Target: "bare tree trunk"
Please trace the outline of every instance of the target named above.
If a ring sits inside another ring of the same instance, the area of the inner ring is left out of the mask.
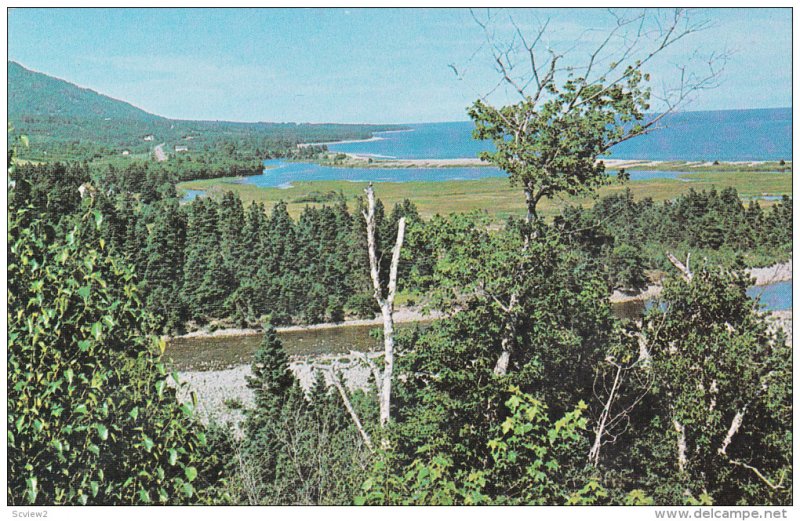
[[[622,366],[617,364],[617,370],[614,382],[613,384],[596,430],[596,434],[594,443],[589,452],[588,457],[593,466],[597,467],[599,462],[600,450],[607,421],[615,398],[616,392],[619,386],[622,372]]]
[[[677,463],[679,472],[685,472],[688,461],[686,453],[687,451],[687,445],[685,431],[684,427],[677,419],[673,419],[673,425],[678,436],[677,443]]]
[[[687,282],[691,282],[693,275],[689,267],[690,257],[690,253],[687,254],[687,260],[685,265],[676,258],[675,256],[668,252],[665,253],[668,259],[681,273],[682,278]]]
[[[347,395],[347,393],[339,379],[337,374],[331,369],[330,372],[332,382],[339,392],[346,409],[350,415],[357,429],[364,440],[365,444],[370,450],[374,449],[370,436],[366,431],[363,426]]]
[[[374,297],[381,310],[384,326],[384,366],[379,395],[380,421],[381,427],[385,427],[391,416],[391,397],[394,362],[394,322],[393,318],[394,304],[397,286],[397,274],[402,246],[405,232],[405,217],[399,219],[396,242],[393,249],[386,297],[384,299],[379,274],[379,267],[376,241],[375,200],[373,186],[371,182],[365,190],[367,197],[367,211],[363,213],[366,223],[370,273],[374,290]]]
[[[507,317],[505,323],[503,337],[501,341],[501,353],[495,365],[494,372],[495,376],[503,376],[507,374],[511,356],[514,346],[516,331],[516,307],[518,298],[516,293],[511,295],[508,306],[503,309],[506,311]]]

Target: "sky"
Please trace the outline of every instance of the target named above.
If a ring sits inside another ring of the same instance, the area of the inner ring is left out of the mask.
[[[9,11],[8,58],[30,68],[129,102],[149,112],[170,118],[241,121],[373,123],[404,123],[467,120],[466,108],[479,96],[490,92],[499,79],[484,33],[468,9],[95,9],[25,9]],[[707,23],[708,27],[683,39],[648,66],[655,87],[672,85],[680,64],[688,62],[703,73],[703,59],[712,52],[730,54],[716,89],[699,92],[685,110],[791,107],[791,9],[701,9],[691,13],[691,20]],[[533,35],[546,20],[550,21],[542,42],[555,50],[569,49],[564,63],[583,63],[615,20],[605,9],[518,9],[490,12],[498,39],[509,42],[512,34],[511,18],[525,35]],[[503,88],[493,91],[493,102],[513,101],[513,93]],[[484,21],[484,10],[473,14]],[[623,16],[633,16],[636,12],[619,12]]]

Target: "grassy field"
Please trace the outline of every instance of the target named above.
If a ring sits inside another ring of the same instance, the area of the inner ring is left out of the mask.
[[[477,209],[485,210],[499,219],[524,214],[524,200],[520,188],[510,187],[507,178],[487,178],[479,180],[434,182],[375,183],[377,195],[388,207],[407,198],[415,203],[423,216],[471,211]],[[610,185],[600,190],[600,196],[608,195],[630,187],[636,199],[650,197],[657,201],[672,199],[692,188],[696,190],[715,188],[735,187],[743,199],[757,198],[762,196],[792,194],[792,173],[713,172],[682,175],[679,179],[653,179]],[[281,200],[287,201],[290,214],[297,216],[305,206],[324,204],[323,200],[330,197],[331,193],[341,192],[349,203],[362,194],[365,184],[341,181],[294,182],[289,189],[265,188],[239,183],[233,177],[185,182],[178,185],[179,189],[205,190],[211,197],[229,190],[238,193],[246,205],[254,201],[264,202],[268,207]],[[540,214],[547,216],[556,215],[565,204],[592,205],[591,198],[567,198],[558,200],[547,200],[540,203]],[[771,201],[761,201],[762,206],[769,206]]]

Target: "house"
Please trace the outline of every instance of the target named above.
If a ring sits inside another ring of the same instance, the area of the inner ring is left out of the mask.
[[[183,145],[176,145],[174,148],[175,153],[180,152],[186,152],[188,151],[188,147]]]
[[[143,138],[144,140],[145,141],[154,141],[154,135],[150,134],[151,135],[147,135]]]
[[[128,150],[123,150],[122,153],[123,156],[126,156],[130,155],[130,151]]]

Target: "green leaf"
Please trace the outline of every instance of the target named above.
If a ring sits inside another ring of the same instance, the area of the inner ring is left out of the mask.
[[[169,463],[172,467],[173,466],[177,463],[177,457],[178,455],[176,450],[174,449],[170,449],[168,450],[169,456]]]
[[[36,477],[32,476],[26,479],[26,494],[28,498],[29,503],[34,503],[38,494],[38,482]]]
[[[102,324],[99,322],[95,322],[91,327],[91,333],[95,340],[99,340],[102,333]]]
[[[107,440],[108,438],[108,431],[107,427],[101,424],[95,424],[95,430],[96,428],[98,434],[103,441]]]
[[[98,210],[93,210],[92,212],[95,222],[97,228],[99,228],[103,222],[103,218],[102,213]]]
[[[93,498],[97,496],[99,492],[99,483],[96,481],[91,481],[90,483],[90,487],[92,494]]]
[[[134,407],[129,413],[129,415],[133,420],[137,420],[139,411],[138,408],[139,407]]]
[[[186,467],[185,470],[185,474],[189,482],[192,482],[197,476],[197,471],[195,467]]]

